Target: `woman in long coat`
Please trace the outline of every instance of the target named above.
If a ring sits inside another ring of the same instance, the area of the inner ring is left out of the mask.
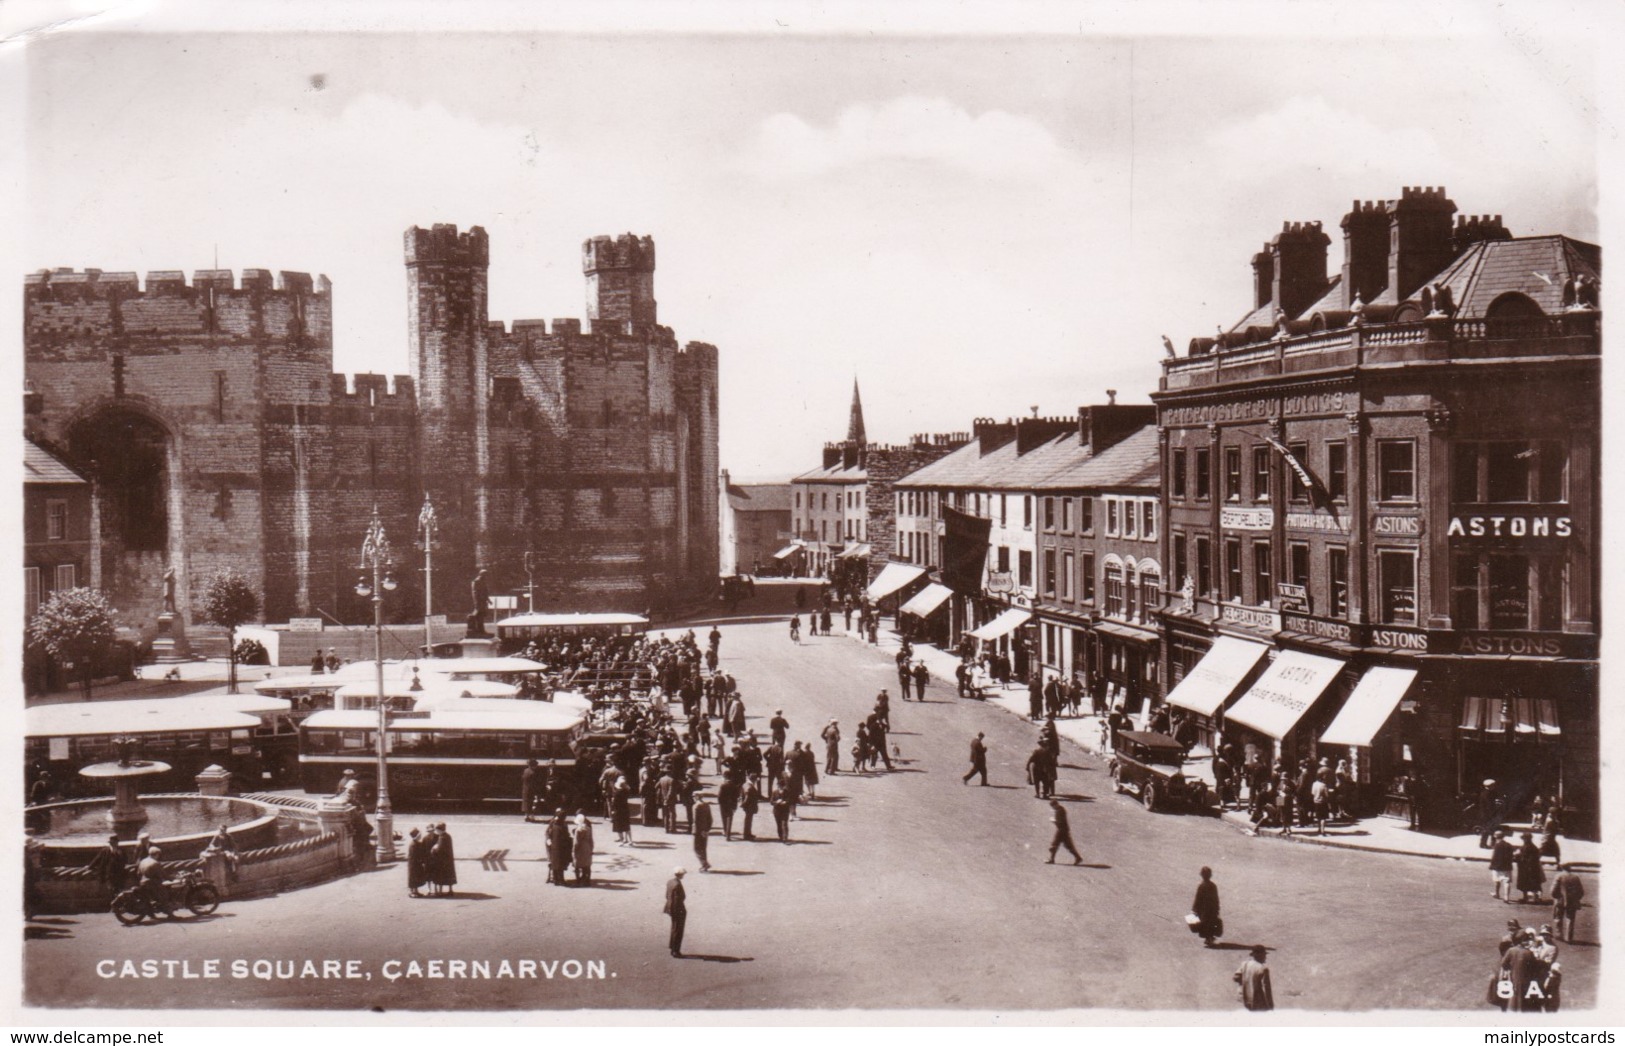
[[[549,867],[548,883],[558,885],[566,885],[566,871],[571,861],[573,845],[569,828],[562,810],[554,814],[546,830],[546,845]]]
[[[590,885],[594,841],[592,825],[585,815],[578,813],[572,830],[573,852],[573,863],[577,885]]]
[[[420,888],[429,882],[428,867],[429,845],[418,829],[414,828],[410,833],[410,839],[407,849],[407,862],[409,895],[413,897],[421,897]]]
[[[612,795],[611,807],[612,829],[621,843],[631,844],[631,838],[630,788],[623,777],[617,783]]]
[[[1542,868],[1540,851],[1533,841],[1532,834],[1525,831],[1522,835],[1522,843],[1515,856],[1516,880],[1515,884],[1522,894],[1521,901],[1529,901],[1529,895],[1533,893],[1535,902],[1540,903],[1543,899],[1544,872]]]
[[[455,856],[452,838],[446,827],[445,822],[436,824],[436,837],[431,850],[429,865],[430,877],[437,889],[443,887],[447,895],[452,894],[457,880],[455,869]]]
[[[1222,927],[1219,894],[1216,884],[1212,880],[1212,869],[1205,866],[1200,869],[1201,881],[1197,887],[1191,911],[1198,919],[1192,931],[1203,938],[1206,947],[1212,947],[1215,939],[1220,936]]]

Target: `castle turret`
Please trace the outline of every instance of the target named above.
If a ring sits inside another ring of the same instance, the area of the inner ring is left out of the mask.
[[[606,236],[595,237],[583,243],[583,270],[587,277],[587,315],[589,320],[654,326],[657,322],[657,305],[653,290],[653,275],[655,267],[655,247],[651,236],[639,237],[629,233],[612,239]]]

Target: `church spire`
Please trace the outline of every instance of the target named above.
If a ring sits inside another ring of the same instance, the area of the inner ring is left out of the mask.
[[[861,401],[857,379],[854,376],[853,395],[850,412],[847,441],[860,446],[866,445],[866,436]]]

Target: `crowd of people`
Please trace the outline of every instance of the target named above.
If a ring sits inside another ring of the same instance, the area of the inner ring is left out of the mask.
[[[1508,920],[1506,932],[1499,942],[1499,961],[1489,987],[1486,1001],[1502,1010],[1521,1012],[1556,1012],[1560,1009],[1562,972],[1556,933],[1551,925],[1544,925],[1537,929],[1523,926],[1516,920]]]

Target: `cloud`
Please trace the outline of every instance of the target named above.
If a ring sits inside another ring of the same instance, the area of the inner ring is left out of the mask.
[[[903,95],[879,105],[859,104],[846,108],[829,127],[818,127],[791,113],[779,113],[764,120],[745,154],[746,168],[766,177],[806,178],[883,161],[940,165],[984,178],[1000,180],[1025,180],[1049,173],[1066,162],[1067,155],[1044,125],[1030,118],[994,109],[975,115],[945,99]]]
[[[1205,138],[1204,160],[1222,164],[1227,172],[1288,168],[1310,168],[1321,172],[1367,171],[1382,157],[1392,158],[1390,164],[1411,171],[1436,170],[1445,165],[1445,156],[1434,136],[1422,129],[1380,125],[1356,112],[1335,107],[1319,96],[1295,96],[1275,108],[1213,129]]]

